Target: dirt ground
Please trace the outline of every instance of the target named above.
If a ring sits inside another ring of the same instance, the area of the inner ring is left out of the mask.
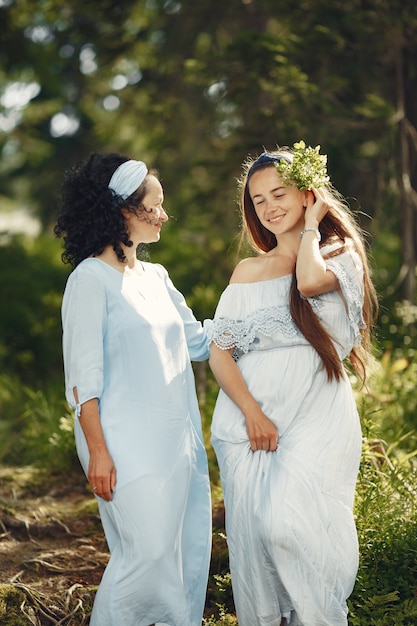
[[[49,476],[33,468],[3,468],[0,473],[0,626],[18,626],[25,624],[44,626],[60,624],[71,625],[87,623],[95,591],[109,557],[97,511],[96,502],[87,489],[81,473],[73,476]]]
[[[81,471],[68,476],[47,474],[32,467],[12,468],[0,467],[0,626],[25,626],[30,623],[36,626],[81,626],[88,623],[95,592],[109,557],[98,513],[96,502],[88,488]],[[219,533],[214,538],[215,558],[212,563],[218,572],[223,570],[226,547],[223,534]],[[214,508],[214,520],[217,527],[222,526],[224,512],[221,505]]]

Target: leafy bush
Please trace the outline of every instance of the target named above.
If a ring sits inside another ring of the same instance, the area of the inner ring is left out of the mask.
[[[411,455],[387,455],[380,439],[374,438],[375,428],[367,418],[364,430],[368,433],[365,437],[355,505],[356,520],[360,549],[360,566],[355,588],[349,600],[351,626],[374,625],[382,626],[415,624],[417,613],[416,587],[417,573],[417,536],[415,467]],[[391,451],[398,451],[397,445],[392,444]]]
[[[52,470],[70,470],[78,467],[73,434],[73,418],[60,388],[55,389],[51,388],[47,391],[33,389],[23,385],[17,379],[2,375],[0,379],[0,410],[3,416],[0,426],[0,462],[15,465],[34,465]]]
[[[30,242],[18,237],[12,238],[7,245],[0,245],[0,291],[2,295],[2,305],[0,309],[0,370],[12,376],[18,376],[23,383],[34,386],[46,386],[53,378],[56,382],[62,378],[61,319],[59,311],[68,270],[60,261],[60,243],[47,235]]]
[[[362,415],[372,415],[372,419],[367,419],[364,425],[365,430],[370,427],[374,430],[378,428],[380,437],[384,439],[392,452],[397,455],[402,455],[405,451],[409,453],[417,448],[417,361],[415,357],[412,361],[404,356],[396,357],[388,350],[375,364],[368,384],[368,388],[358,393],[357,401]]]
[[[362,419],[362,428],[364,436],[363,452],[356,494],[355,510],[360,549],[360,566],[355,587],[349,601],[351,625],[406,626],[417,623],[416,581],[417,577],[417,521],[416,516],[417,490],[415,481],[417,448],[416,427],[417,390],[415,386],[417,363],[401,356],[393,357],[391,351],[387,351],[376,364],[369,380],[368,388],[358,392],[357,403]]]

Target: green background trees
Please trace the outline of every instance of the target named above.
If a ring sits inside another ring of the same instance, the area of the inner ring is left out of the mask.
[[[115,150],[146,161],[161,171],[171,218],[162,243],[151,250],[152,258],[166,264],[179,287],[184,291],[199,316],[210,315],[235,261],[236,235],[239,225],[235,183],[245,156],[279,145],[289,145],[302,138],[329,155],[329,170],[334,184],[349,198],[370,238],[376,283],[382,299],[381,343],[396,345],[404,341],[390,330],[396,300],[416,304],[417,97],[416,60],[417,8],[412,0],[333,1],[311,0],[293,4],[283,0],[175,1],[144,0],[111,2],[1,0],[0,11],[3,25],[0,46],[0,129],[0,199],[3,212],[24,208],[41,219],[43,233],[50,233],[55,217],[57,192],[64,169],[93,151]],[[408,324],[411,339],[415,339],[414,328]],[[415,319],[412,307],[408,312]]]

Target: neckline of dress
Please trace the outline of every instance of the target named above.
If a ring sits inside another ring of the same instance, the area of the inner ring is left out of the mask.
[[[137,276],[138,275],[137,271],[136,270],[140,265],[144,274],[146,271],[145,265],[143,261],[138,260],[138,266],[135,266],[135,268],[129,268],[130,272],[123,272],[119,270],[105,261],[99,258],[95,257],[88,257],[83,261],[97,261],[102,265],[109,268],[118,274],[122,276],[127,276],[134,272]]]
[[[287,274],[285,275],[276,277],[269,279],[255,281],[247,282],[238,282],[230,283],[229,282],[228,287],[236,286],[259,285],[260,285],[276,281],[284,280],[285,279],[292,278],[292,274]]]

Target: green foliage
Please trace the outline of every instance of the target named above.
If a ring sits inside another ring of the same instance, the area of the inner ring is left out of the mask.
[[[355,510],[360,550],[360,566],[355,588],[348,602],[350,610],[350,625],[357,626],[367,623],[377,626],[402,625],[414,625],[417,606],[415,598],[417,570],[417,491],[415,483],[417,446],[415,411],[417,392],[415,388],[415,363],[409,363],[403,358],[395,360],[387,352],[370,377],[367,389],[358,393],[357,403],[362,417],[362,428],[364,436],[363,453],[356,493]]]
[[[295,183],[298,188],[302,190],[310,190],[329,185],[330,179],[327,173],[327,155],[323,155],[319,154],[320,146],[314,148],[306,146],[304,140],[294,144],[293,159],[290,164],[284,159],[275,164],[276,169],[286,184],[290,185]]]
[[[237,626],[238,624],[236,616],[226,612],[226,609],[220,604],[218,608],[219,610],[219,614],[217,617],[213,615],[209,618],[203,619],[203,626]]]
[[[417,356],[417,306],[408,301],[395,301],[390,304],[390,293],[389,290],[382,308],[378,328],[378,333],[379,343],[385,352],[392,352],[395,358],[405,357],[412,360]]]
[[[22,429],[20,439],[21,455],[30,463],[55,470],[71,469],[79,467],[75,451],[73,431],[73,416],[62,396],[62,392],[56,399],[50,392],[47,396],[42,390],[33,391],[27,387],[26,391],[27,399],[22,417]]]
[[[403,356],[396,357],[388,350],[374,363],[373,370],[369,378],[367,388],[361,391],[357,398],[360,411],[362,415],[371,415],[374,423],[387,443],[389,452],[401,458],[408,454],[412,454],[417,447],[417,389],[415,384],[417,373],[417,363],[416,359],[409,360]],[[369,420],[364,427],[369,428]]]
[[[26,386],[22,386],[18,379],[2,375],[0,379],[0,410],[3,419],[0,423],[0,462],[15,465],[27,465],[32,464],[39,467],[47,468],[52,471],[70,471],[78,466],[73,435],[73,417],[66,403],[61,390],[34,390]]]
[[[365,439],[361,468],[358,482],[355,508],[361,555],[361,566],[357,586],[357,594],[361,599],[362,587],[366,589],[366,597],[386,594],[393,590],[393,584],[403,598],[413,597],[415,590],[415,580],[417,572],[417,536],[415,467],[410,458],[400,459],[386,455],[379,439]]]
[[[151,252],[167,263],[181,289],[189,296],[195,284],[211,285],[217,294],[226,283],[232,269],[226,254],[238,228],[235,209],[236,182],[242,161],[250,154],[280,145],[290,145],[301,136],[311,145],[321,144],[329,156],[331,179],[344,195],[355,197],[363,211],[379,219],[370,225],[375,233],[379,221],[395,244],[394,252],[401,266],[400,188],[401,160],[397,149],[400,117],[406,119],[410,129],[416,126],[414,67],[417,15],[415,3],[380,0],[348,3],[313,0],[302,3],[266,0],[261,3],[211,0],[172,2],[131,0],[118,4],[93,0],[87,6],[79,0],[38,2],[35,10],[31,0],[3,2],[0,12],[4,24],[0,52],[0,123],[6,131],[0,135],[0,178],[5,205],[26,206],[40,216],[45,227],[54,221],[57,190],[64,170],[93,151],[114,150],[144,160],[160,169],[170,208],[178,223],[167,230],[166,243]],[[378,263],[382,271],[394,272],[394,263]],[[385,258],[383,242],[376,258]],[[400,102],[405,116],[395,115]],[[413,187],[416,172],[410,171]]]
[[[23,591],[10,584],[0,584],[0,623],[4,626],[25,626],[28,624],[28,620],[23,614],[21,610],[21,606],[24,605],[26,597]]]
[[[399,602],[398,592],[392,592],[382,596],[377,596],[371,597],[364,602],[360,617],[351,614],[349,618],[349,626],[363,626],[366,619],[366,626],[406,626],[415,626],[417,619],[417,601],[415,598]]]
[[[174,217],[164,230],[162,244],[152,247],[151,258],[166,265],[179,288],[186,294],[199,317],[211,316],[218,296],[229,279],[235,260],[229,251],[240,224],[236,209],[236,179],[246,155],[293,142],[301,136],[313,146],[320,142],[328,155],[332,181],[345,195],[355,197],[362,210],[376,219],[366,223],[375,235],[376,279],[382,293],[391,288],[401,289],[401,226],[397,126],[394,122],[397,99],[395,69],[402,64],[407,113],[412,119],[416,88],[408,69],[413,66],[417,12],[414,5],[372,0],[368,5],[314,0],[302,5],[273,0],[257,3],[232,0],[226,5],[211,1],[172,3],[132,0],[119,4],[94,0],[86,7],[78,0],[40,2],[35,12],[29,0],[15,0],[0,7],[5,26],[0,48],[2,88],[0,106],[0,121],[7,130],[0,137],[0,176],[5,205],[29,207],[47,226],[54,222],[58,188],[64,170],[94,150],[115,150],[143,160],[160,169],[170,212]],[[30,301],[26,311],[11,310],[16,351],[3,356],[28,373],[36,358],[41,370],[44,359],[39,357],[43,320],[35,327]],[[387,342],[395,340],[388,322],[381,327]],[[7,285],[14,285],[13,267],[7,259]],[[396,41],[401,41],[402,58],[396,57]],[[57,343],[53,340],[41,348],[54,350]],[[31,328],[32,335],[27,338],[24,328]],[[388,311],[393,302],[383,302]],[[16,300],[15,286],[10,295]]]
[[[212,551],[210,567],[210,573],[207,592],[206,605],[206,614],[212,611],[213,616],[220,617],[227,615],[234,615],[235,611],[234,605],[227,547],[226,536],[223,530],[213,530]],[[216,506],[216,501],[214,501],[214,510]]]
[[[24,403],[24,395],[21,384],[18,377],[0,373],[0,460],[8,457],[9,454],[13,456],[13,449],[15,437],[17,437],[18,429],[16,428]]]
[[[59,243],[46,234],[33,241],[28,241],[17,237],[11,239],[4,245],[0,245],[0,291],[2,295],[2,305],[0,309],[0,370],[20,377],[23,383],[44,385],[52,380],[62,382],[61,331],[60,306],[68,270],[62,264],[59,257],[60,252]]]

